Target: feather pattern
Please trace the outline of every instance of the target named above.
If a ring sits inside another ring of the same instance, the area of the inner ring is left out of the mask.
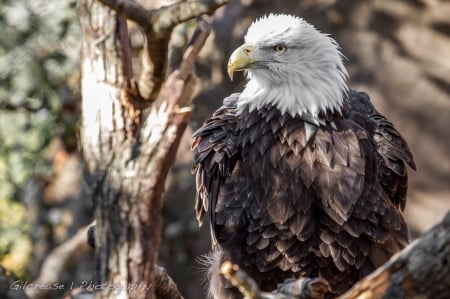
[[[252,275],[264,290],[272,290],[286,278],[322,276],[330,282],[332,294],[340,294],[407,244],[409,232],[399,210],[405,206],[407,181],[406,164],[415,169],[413,158],[407,144],[391,123],[375,110],[366,94],[350,90],[345,99],[346,110],[341,114],[327,115],[333,122],[322,120],[326,125],[318,126],[301,117],[282,113],[269,105],[257,110],[237,110],[238,94],[234,94],[224,100],[224,105],[194,133],[193,149],[195,154],[193,170],[196,174],[197,195],[196,212],[200,224],[205,213],[208,213],[214,242],[214,250],[219,259],[228,258]],[[220,286],[211,287],[215,298],[242,298],[212,270],[211,281],[220,281]]]

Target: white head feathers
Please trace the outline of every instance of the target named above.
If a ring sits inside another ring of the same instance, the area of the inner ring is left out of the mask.
[[[246,44],[251,45],[254,50],[253,57],[256,63],[249,65],[247,76],[249,80],[244,90],[241,94],[238,106],[242,108],[248,106],[250,110],[259,109],[267,105],[274,105],[283,113],[288,113],[293,116],[308,115],[316,119],[321,111],[340,112],[344,96],[348,89],[345,81],[347,73],[342,61],[342,56],[335,40],[317,30],[311,25],[302,19],[294,16],[270,14],[255,21],[250,27],[245,37]]]

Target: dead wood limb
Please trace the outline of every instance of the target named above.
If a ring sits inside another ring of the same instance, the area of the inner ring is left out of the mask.
[[[241,292],[245,299],[256,299],[261,297],[260,294],[261,292],[256,282],[246,273],[240,269],[238,265],[233,264],[229,261],[225,261],[220,267],[220,271],[225,278],[227,279]]]
[[[114,10],[119,14],[125,15],[128,19],[137,23],[146,32],[151,32],[155,35],[165,35],[170,34],[171,30],[177,25],[205,14],[211,14],[218,8],[228,3],[230,0],[196,0],[182,1],[154,10],[150,10],[145,8],[135,1],[123,0],[99,0],[100,2]]]
[[[88,233],[88,226],[82,228],[71,238],[51,251],[43,263],[39,274],[33,284],[40,285],[50,285],[59,283],[63,272],[69,266],[74,264],[83,257],[91,250],[88,245],[87,241]],[[27,288],[25,291],[28,296],[33,299],[47,298],[48,294],[53,290],[42,288]]]
[[[170,39],[173,28],[177,25],[205,14],[211,14],[219,7],[229,2],[229,0],[210,0],[182,1],[153,10],[146,9],[136,2],[132,1],[118,0],[99,0],[100,2],[114,10],[118,13],[137,23],[142,29],[145,35],[146,39],[142,56],[142,68],[140,76],[137,82],[137,87],[133,90],[133,94],[138,94],[140,99],[144,99],[150,103],[157,98],[165,78],[168,64],[168,52]]]
[[[183,299],[183,297],[179,291],[175,283],[164,268],[155,265],[155,293],[157,299]]]
[[[222,265],[220,270],[224,277],[230,281],[243,295],[245,299],[323,299],[328,290],[328,284],[324,279],[318,278],[311,279],[309,278],[301,278],[297,280],[292,279],[285,282],[281,285],[275,291],[270,293],[261,291],[256,283],[248,274],[243,271],[236,265],[231,264],[230,262],[226,261]]]
[[[406,248],[392,257],[389,261],[379,268],[373,273],[356,284],[344,294],[337,299],[370,299],[393,298],[399,299],[418,298],[426,298],[441,299],[450,298],[450,213],[448,213],[444,220]],[[311,279],[307,278],[285,282],[273,293],[261,292],[255,282],[243,271],[239,267],[228,262],[224,262],[221,268],[221,273],[235,286],[239,289],[246,299],[291,299],[324,298],[328,288],[327,283],[321,278]]]

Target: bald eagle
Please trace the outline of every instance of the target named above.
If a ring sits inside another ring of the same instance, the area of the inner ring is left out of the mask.
[[[323,276],[329,283],[331,297],[341,294],[356,282],[379,266],[408,243],[408,229],[400,211],[405,207],[407,184],[406,164],[415,170],[415,164],[409,146],[392,124],[374,108],[367,94],[350,89],[346,85],[347,74],[338,45],[334,40],[299,17],[272,14],[254,21],[245,37],[245,43],[233,52],[228,63],[228,70],[231,80],[235,71],[245,71],[248,81],[243,91],[225,98],[222,106],[195,132],[193,144],[194,156],[193,170],[196,174],[197,201],[196,212],[200,225],[206,213],[211,228],[213,248],[209,273],[210,292],[215,299],[234,299],[243,297],[219,273],[218,269],[223,260],[229,260],[239,266],[253,277],[263,290],[269,291],[288,278]]]

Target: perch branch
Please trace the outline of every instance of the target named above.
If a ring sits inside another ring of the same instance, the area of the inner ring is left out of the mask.
[[[224,277],[232,283],[241,293],[244,297],[244,299],[323,299],[328,290],[328,283],[324,280],[320,278],[316,278],[312,279],[308,278],[301,278],[297,280],[289,280],[284,283],[275,291],[271,293],[261,291],[255,281],[246,273],[237,266],[232,264],[228,261],[225,261],[221,266],[220,270]]]
[[[119,14],[124,15],[129,19],[137,23],[143,30],[146,36],[146,40],[142,57],[142,70],[137,84],[137,88],[132,92],[138,94],[140,98],[152,102],[158,95],[165,78],[168,64],[168,46],[173,28],[177,25],[205,14],[211,14],[219,7],[229,2],[229,0],[211,0],[183,1],[179,2],[153,10],[146,9],[139,4],[133,1],[117,0],[99,0],[100,2],[114,10]]]
[[[257,299],[261,298],[261,292],[258,285],[256,283],[249,275],[240,269],[238,265],[233,264],[229,261],[225,261],[221,266],[220,271],[223,276],[232,283],[232,285],[239,289],[239,290],[245,299]]]

